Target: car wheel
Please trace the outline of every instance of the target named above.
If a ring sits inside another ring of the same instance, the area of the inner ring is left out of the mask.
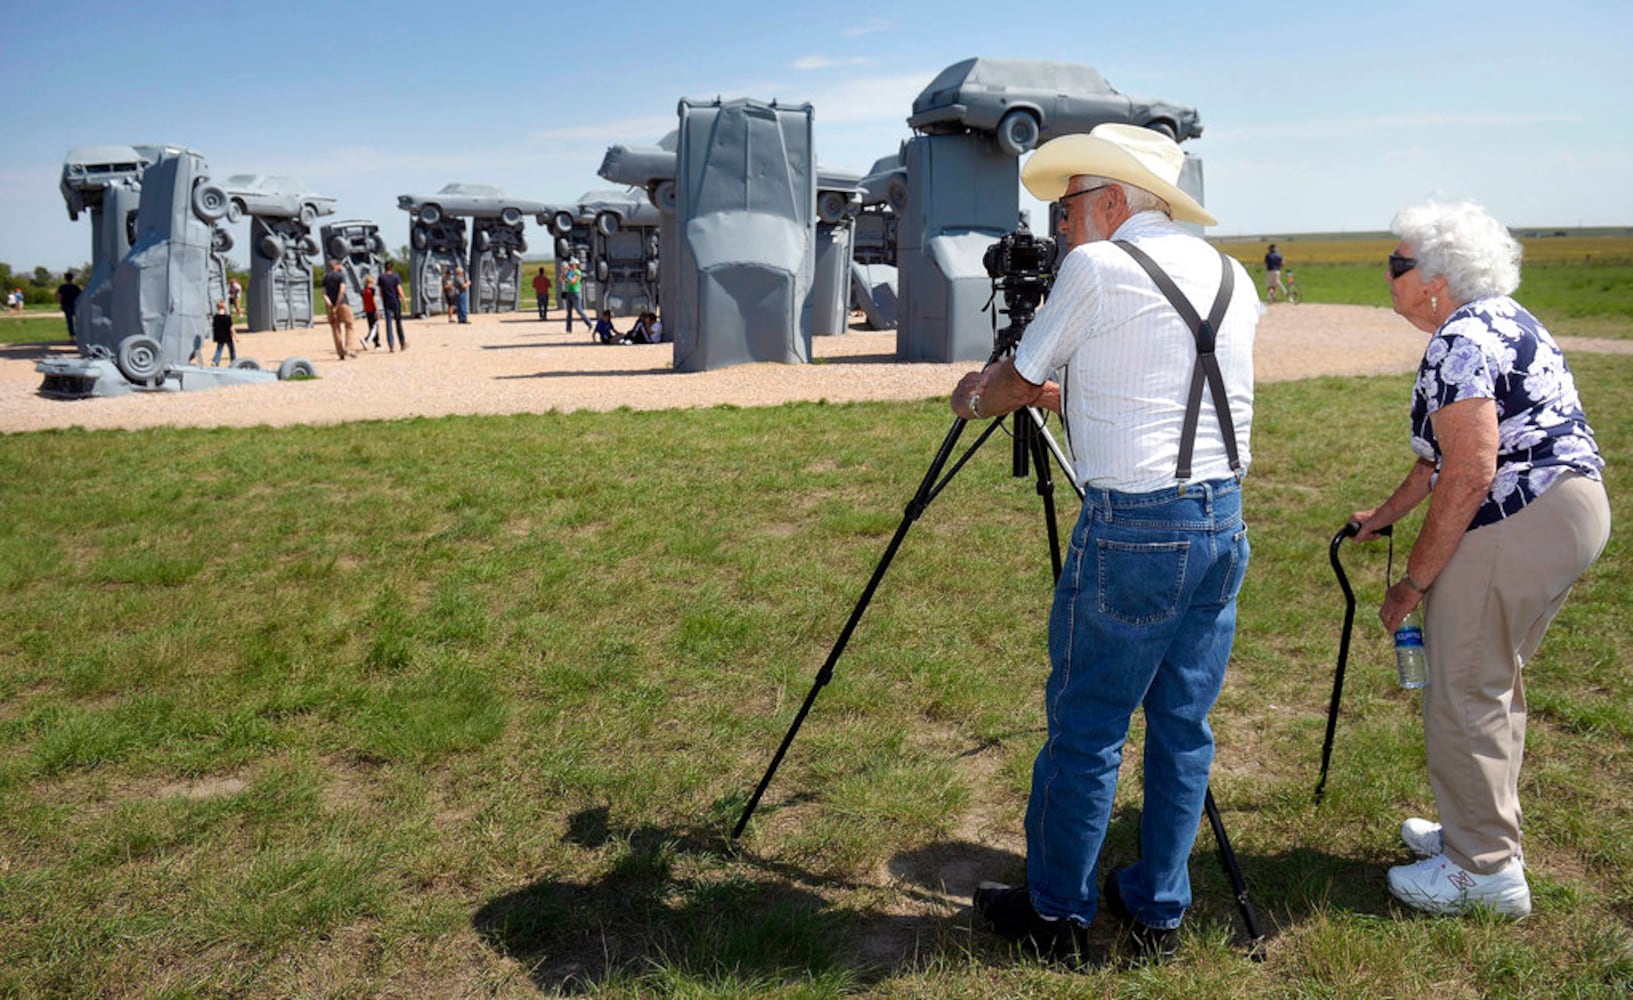
[[[610,211],[602,211],[596,215],[595,224],[597,231],[602,235],[608,237],[615,235],[619,231],[621,224],[620,218],[617,213]]]
[[[299,218],[302,224],[308,228],[314,225],[318,216],[316,208],[312,203],[304,203],[300,206],[299,213]]]
[[[442,215],[439,205],[428,203],[421,205],[417,212],[417,216],[421,222],[427,225],[435,225],[441,221]]]
[[[901,176],[894,176],[889,179],[886,188],[886,201],[891,208],[899,214],[904,213],[908,202],[908,191],[906,178]]]
[[[1177,128],[1174,123],[1164,120],[1156,120],[1148,124],[1147,127],[1163,135],[1172,140],[1178,141]]]
[[[211,248],[214,253],[226,253],[232,249],[234,242],[231,233],[224,229],[216,228],[212,230]]]
[[[673,213],[678,212],[678,185],[676,181],[669,180],[658,182],[650,197],[653,204],[662,211]]]
[[[648,260],[645,264],[645,273],[647,281],[652,282],[658,280],[659,274],[659,262],[656,260]]]
[[[119,342],[115,359],[119,371],[132,382],[148,382],[160,374],[165,366],[162,346],[155,338],[139,335],[132,335]]]
[[[480,252],[488,250],[491,245],[491,235],[489,231],[485,230],[480,230],[475,233],[473,238],[476,249]]]
[[[411,229],[411,245],[414,250],[421,251],[426,250],[429,244],[429,239],[427,231],[421,226],[417,225]]]
[[[307,257],[315,257],[321,252],[321,248],[317,240],[314,236],[308,234],[300,238],[300,249]]]
[[[277,376],[280,381],[287,381],[294,378],[316,378],[316,373],[313,364],[305,358],[293,357],[284,360],[279,366]]]
[[[261,366],[255,359],[247,357],[240,357],[231,363],[231,368],[235,369],[257,371],[261,371]]]
[[[595,272],[597,280],[604,282],[607,280],[609,272],[608,263],[604,260],[596,261]]]
[[[224,190],[218,185],[206,182],[196,185],[193,189],[191,200],[194,210],[198,216],[208,222],[213,222],[225,215],[228,210],[229,200]]]
[[[225,215],[226,220],[231,224],[235,224],[240,221],[245,213],[245,207],[240,199],[230,199]]]
[[[836,191],[822,192],[817,201],[817,213],[821,222],[829,224],[837,224],[843,219],[849,206],[849,199],[844,192]]]
[[[569,241],[563,237],[556,240],[555,244],[556,260],[563,263],[573,255],[571,245]]]
[[[258,252],[266,259],[272,261],[277,261],[282,258],[284,251],[283,241],[275,234],[269,233],[262,236],[257,245]]]
[[[571,232],[574,222],[574,218],[571,213],[564,211],[558,211],[552,218],[551,229],[559,236],[565,236]]]
[[[377,233],[368,236],[368,247],[370,252],[375,255],[382,257],[386,256],[386,246],[382,237]]]
[[[328,245],[329,251],[329,256],[333,259],[343,260],[349,257],[349,242],[343,237],[338,235],[331,238]]]
[[[505,226],[513,228],[522,224],[522,214],[520,210],[514,207],[505,207],[500,214],[500,220]]]
[[[996,132],[998,144],[1007,154],[1019,156],[1033,149],[1037,144],[1040,133],[1039,121],[1033,113],[1024,109],[1013,109],[1004,115],[999,122]]]

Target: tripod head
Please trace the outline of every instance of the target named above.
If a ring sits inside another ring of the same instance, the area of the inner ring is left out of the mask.
[[[998,310],[1010,320],[1002,329],[996,329],[992,362],[1014,353],[1026,328],[1045,299],[1052,285],[1057,247],[1053,238],[1034,236],[1023,219],[1015,231],[1003,235],[984,252],[983,264],[992,282],[993,294],[988,306],[1002,293],[1004,306]]]

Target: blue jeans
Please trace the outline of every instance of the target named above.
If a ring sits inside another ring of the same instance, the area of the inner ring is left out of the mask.
[[[457,298],[457,314],[459,323],[468,323],[469,291],[459,291]]]
[[[406,338],[403,331],[403,324],[400,301],[397,305],[383,304],[381,310],[386,339],[389,346],[394,348],[399,341],[406,348]],[[393,339],[393,324],[394,320],[396,329],[396,340]]]
[[[559,303],[567,315],[566,331],[570,333],[573,327],[573,317],[575,312],[593,332],[594,323],[585,313],[580,302],[580,292],[566,292],[561,294]]]
[[[217,342],[215,348],[212,366],[219,366],[223,349],[224,347],[229,351],[230,363],[236,363],[236,349],[234,344]]]
[[[1188,861],[1203,810],[1214,746],[1207,716],[1220,691],[1235,632],[1236,598],[1248,563],[1249,548],[1237,480],[1225,479],[1139,494],[1089,489],[1057,585],[1048,631],[1052,671],[1046,686],[1047,742],[1036,758],[1026,820],[1028,881],[1033,905],[1041,915],[1091,922],[1098,906],[1098,864],[1112,810],[1123,748],[1134,709],[1143,705],[1146,723],[1140,860],[1118,874],[1122,898],[1139,922],[1158,929],[1178,927],[1191,900]]]

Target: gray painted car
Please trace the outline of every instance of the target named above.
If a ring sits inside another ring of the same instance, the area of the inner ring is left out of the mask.
[[[540,226],[548,224],[552,206],[540,202],[510,197],[500,188],[489,185],[450,183],[434,194],[415,195],[409,194],[399,195],[398,207],[412,214],[419,221],[432,226],[444,217],[497,218],[509,226],[518,225],[526,215],[532,215]]]
[[[1087,132],[1099,124],[1111,122],[1129,123],[1158,130],[1178,141],[1201,136],[1203,129],[1198,111],[1194,107],[1124,94],[1112,87],[1099,72],[1089,66],[1039,61],[974,58],[946,67],[916,98],[907,124],[926,133],[960,132],[967,129],[994,133],[1003,151],[1018,156],[1055,136]]]
[[[320,217],[335,213],[336,199],[312,193],[302,181],[288,176],[260,174],[231,175],[222,184],[229,196],[228,221],[235,223],[245,215],[268,218],[298,218],[308,228]]]

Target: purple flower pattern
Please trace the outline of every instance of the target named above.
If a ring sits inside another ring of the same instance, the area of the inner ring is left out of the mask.
[[[1471,522],[1470,531],[1513,515],[1548,489],[1563,474],[1573,470],[1598,481],[1604,464],[1587,421],[1565,358],[1543,324],[1510,297],[1499,296],[1469,302],[1454,312],[1429,340],[1414,385],[1411,418],[1413,451],[1438,466],[1442,458],[1430,418],[1440,407],[1469,398],[1490,398],[1496,405],[1498,425],[1497,472],[1489,494]]]

